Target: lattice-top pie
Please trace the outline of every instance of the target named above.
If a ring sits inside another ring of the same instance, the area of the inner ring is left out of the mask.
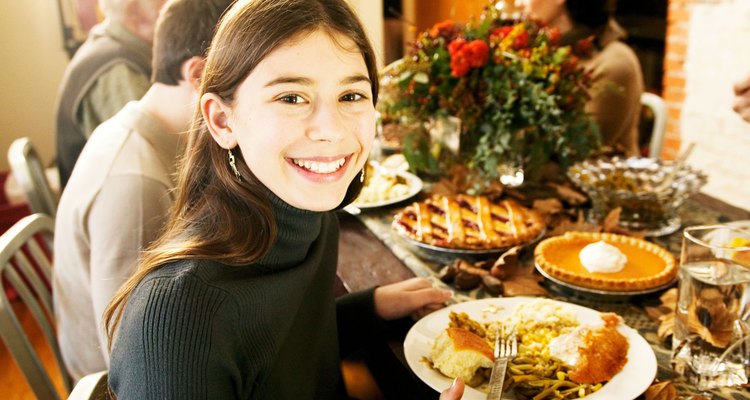
[[[581,287],[606,291],[633,292],[658,288],[672,282],[679,271],[674,258],[670,252],[656,244],[632,237],[608,233],[576,232],[568,232],[563,235],[548,238],[539,243],[535,249],[535,262],[542,271],[555,279]],[[580,258],[581,250],[588,245],[600,241],[614,246],[627,257],[624,268],[616,272],[589,272],[584,266]]]
[[[435,195],[423,202],[415,202],[394,216],[393,226],[400,234],[422,243],[445,248],[469,250],[481,250],[500,249],[531,242],[541,234],[544,227],[544,221],[540,214],[511,200],[505,200],[495,203],[484,196],[459,195],[453,196]]]

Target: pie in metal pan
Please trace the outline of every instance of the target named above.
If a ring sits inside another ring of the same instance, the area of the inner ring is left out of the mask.
[[[568,232],[562,235],[545,239],[536,246],[534,254],[537,269],[544,275],[554,281],[558,281],[571,287],[595,292],[630,293],[644,293],[663,288],[674,282],[679,271],[674,256],[667,250],[653,243],[633,237],[609,233],[577,232]],[[623,268],[616,272],[591,272],[582,264],[580,253],[586,246],[602,241],[617,248],[626,258]]]
[[[429,247],[460,252],[486,252],[508,248],[513,246],[527,244],[535,240],[543,233],[545,226],[543,218],[537,211],[524,207],[512,200],[505,200],[494,202],[485,196],[458,195],[452,196],[434,195],[427,200],[413,203],[402,210],[394,216],[392,225],[395,231],[403,237]]]

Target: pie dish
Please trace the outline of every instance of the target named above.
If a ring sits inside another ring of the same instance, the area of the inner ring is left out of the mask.
[[[522,206],[511,200],[493,202],[486,196],[457,195],[452,196],[434,195],[423,202],[415,202],[395,215],[392,226],[401,235],[417,242],[442,248],[462,250],[488,250],[506,248],[531,242],[541,234],[544,228],[544,220],[538,212]]]
[[[639,292],[664,286],[672,282],[676,277],[678,270],[674,257],[665,249],[657,245],[638,238],[608,233],[568,232],[563,235],[548,238],[539,243],[535,250],[535,261],[538,269],[545,275],[557,280],[579,287],[603,291],[626,292]],[[584,247],[599,241],[603,241],[618,248],[627,258],[627,263],[621,271],[612,273],[590,272],[583,266],[578,256]]]

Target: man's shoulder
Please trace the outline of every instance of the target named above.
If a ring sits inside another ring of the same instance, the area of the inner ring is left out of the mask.
[[[136,46],[129,45],[126,41],[119,40],[101,26],[95,26],[87,39],[76,52],[68,65],[63,82],[77,82],[83,79],[90,81],[94,80],[106,72],[110,72],[114,66],[126,66],[136,74],[144,75],[147,81],[150,77],[151,63],[150,54],[141,50]],[[75,84],[76,88],[81,84]]]
[[[641,79],[641,68],[640,63],[633,49],[626,44],[620,41],[614,41],[609,44],[597,55],[593,61],[592,66],[599,77],[622,84],[634,84]]]
[[[79,185],[84,186],[90,190],[96,186],[120,177],[139,177],[143,179],[153,179],[170,186],[169,171],[164,171],[157,148],[153,146],[133,127],[137,124],[138,114],[133,111],[129,105],[97,127],[85,145],[77,161],[68,186],[75,187]]]
[[[600,56],[602,63],[612,67],[616,67],[630,69],[640,68],[640,64],[637,56],[634,50],[628,45],[620,40],[616,40],[607,45],[602,51]]]

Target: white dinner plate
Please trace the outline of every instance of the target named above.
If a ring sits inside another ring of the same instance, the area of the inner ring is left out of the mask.
[[[356,201],[351,204],[360,209],[376,208],[394,204],[408,199],[419,193],[423,187],[423,183],[421,179],[412,173],[403,171],[391,171],[391,172],[405,181],[408,188],[408,192],[400,196],[391,197],[391,198],[379,201],[371,202],[362,202]]]
[[[738,221],[733,221],[725,223],[725,225],[731,226],[737,228],[750,231],[750,220],[736,220]]]
[[[455,304],[430,314],[415,323],[407,334],[404,343],[405,357],[410,368],[426,384],[440,393],[451,385],[452,380],[426,365],[423,359],[428,358],[434,339],[448,326],[450,311],[465,312],[474,320],[485,321],[507,318],[518,304],[537,300],[535,298],[521,297],[483,299]],[[585,397],[588,400],[618,400],[635,398],[646,390],[654,380],[657,370],[657,363],[655,355],[648,342],[633,329],[621,323],[617,328],[629,341],[628,360],[624,368],[598,391]],[[577,316],[579,324],[598,322],[600,312],[574,304],[558,302]],[[476,389],[466,386],[463,400],[485,400],[487,394]],[[504,399],[513,399],[512,392],[503,396]]]

